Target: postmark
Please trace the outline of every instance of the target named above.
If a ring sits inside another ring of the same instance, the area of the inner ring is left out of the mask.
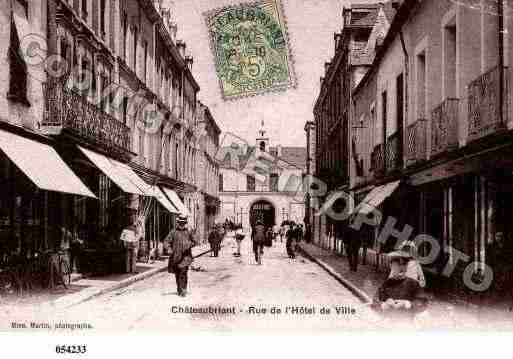
[[[228,6],[203,13],[210,36],[211,47],[215,60],[217,74],[223,99],[230,100],[277,91],[282,91],[295,86],[296,82],[286,23],[283,10],[283,5],[280,0],[263,0],[254,2]]]

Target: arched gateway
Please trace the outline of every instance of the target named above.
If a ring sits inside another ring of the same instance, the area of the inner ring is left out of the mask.
[[[263,200],[259,200],[252,205],[250,209],[250,222],[251,226],[254,226],[257,220],[261,220],[265,226],[275,226],[275,208],[269,201]]]

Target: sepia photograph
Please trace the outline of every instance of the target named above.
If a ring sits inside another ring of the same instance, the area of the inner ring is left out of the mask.
[[[90,349],[81,338],[102,333],[252,333],[256,336],[279,332],[287,335],[373,332],[377,338],[396,332],[478,333],[513,330],[513,65],[513,0],[0,0],[0,332],[3,342],[16,335],[53,335],[47,344],[54,355],[85,355]],[[59,341],[55,335],[74,335],[75,341]],[[136,336],[128,345],[143,344]]]

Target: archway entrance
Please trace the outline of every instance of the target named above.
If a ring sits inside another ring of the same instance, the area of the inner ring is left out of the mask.
[[[269,202],[264,200],[261,200],[256,202],[251,206],[250,211],[250,222],[251,226],[254,226],[257,220],[261,220],[265,226],[275,226],[275,209],[273,205]]]

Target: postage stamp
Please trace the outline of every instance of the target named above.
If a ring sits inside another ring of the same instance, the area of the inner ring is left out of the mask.
[[[215,59],[217,74],[223,99],[228,100],[257,95],[270,92],[285,90],[296,85],[292,56],[290,49],[283,4],[280,0],[263,0],[259,1],[228,6],[205,12],[204,16],[210,36],[211,46]]]

